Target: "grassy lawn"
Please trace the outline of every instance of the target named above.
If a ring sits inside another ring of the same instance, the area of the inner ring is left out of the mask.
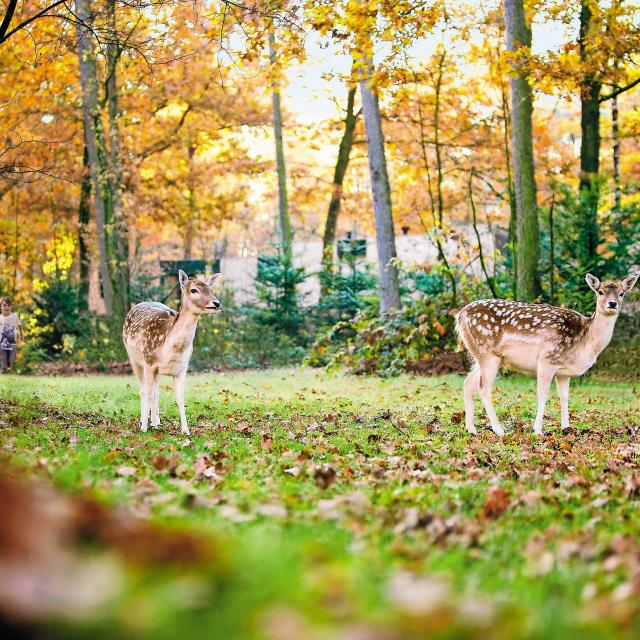
[[[640,403],[637,383],[608,383],[591,380],[573,385],[571,400],[572,431],[560,434],[557,398],[549,402],[545,437],[534,437],[535,383],[519,376],[499,379],[494,401],[509,434],[500,441],[485,427],[475,438],[465,434],[460,377],[369,379],[340,376],[326,378],[316,372],[298,369],[190,376],[187,383],[187,411],[192,437],[181,436],[169,380],[162,384],[160,428],[143,435],[137,428],[139,405],[134,377],[38,378],[0,377],[0,445],[11,474],[47,479],[66,491],[120,506],[172,530],[185,528],[208,538],[216,550],[214,561],[187,567],[122,565],[116,587],[88,616],[74,622],[57,621],[47,632],[58,637],[197,638],[332,638],[372,640],[431,637],[496,638],[636,637],[640,622],[640,471]],[[478,403],[477,427],[487,423]]]

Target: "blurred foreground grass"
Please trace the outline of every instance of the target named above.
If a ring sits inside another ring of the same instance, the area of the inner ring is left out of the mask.
[[[46,479],[73,495],[90,495],[173,531],[185,529],[210,541],[214,554],[198,564],[138,563],[129,555],[113,557],[94,540],[80,540],[83,562],[95,562],[96,597],[82,611],[51,613],[25,626],[49,637],[204,638],[334,638],[365,640],[432,637],[495,638],[636,637],[640,620],[639,471],[640,404],[637,384],[588,381],[574,385],[571,397],[572,431],[561,435],[557,399],[549,403],[545,437],[535,438],[531,429],[535,408],[535,382],[516,376],[498,380],[495,403],[509,433],[501,442],[486,428],[474,439],[464,432],[460,377],[373,379],[338,376],[327,378],[305,369],[192,376],[188,379],[187,408],[192,437],[182,437],[168,379],[161,390],[161,427],[146,434],[139,433],[137,385],[133,377],[39,378],[0,377],[0,443],[12,476]],[[487,423],[478,404],[477,426]],[[90,589],[91,575],[77,571]]]

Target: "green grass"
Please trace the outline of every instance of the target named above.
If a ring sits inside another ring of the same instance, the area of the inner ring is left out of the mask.
[[[496,638],[634,637],[640,621],[640,552],[637,542],[640,500],[631,478],[638,477],[640,416],[637,384],[587,381],[573,385],[570,403],[573,428],[569,434],[560,434],[558,400],[549,402],[545,437],[534,437],[531,426],[535,409],[535,382],[516,376],[499,379],[494,401],[509,434],[500,441],[485,427],[476,438],[465,434],[460,377],[376,379],[341,376],[327,378],[306,369],[190,376],[187,385],[187,413],[193,436],[183,437],[168,380],[161,389],[161,427],[144,435],[137,429],[139,405],[134,377],[38,378],[3,376],[0,380],[0,445],[13,465],[74,493],[89,493],[165,526],[186,528],[212,537],[221,560],[208,568],[130,570],[117,598],[104,605],[99,615],[79,625],[63,625],[64,636],[170,638],[403,638],[407,637]],[[196,460],[206,455],[215,477],[197,477]],[[446,599],[429,590],[434,581],[449,592]],[[502,503],[493,516],[485,514],[494,499]],[[509,493],[488,500],[492,486]],[[477,426],[487,424],[478,404]],[[124,466],[136,469],[134,475],[119,475]],[[170,461],[170,469],[160,467],[158,455]]]

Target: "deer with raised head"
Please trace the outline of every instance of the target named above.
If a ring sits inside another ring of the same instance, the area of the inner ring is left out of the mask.
[[[180,416],[182,434],[189,435],[184,402],[185,384],[188,365],[193,349],[193,341],[200,316],[206,314],[220,313],[222,303],[213,295],[212,286],[221,274],[214,275],[204,280],[188,277],[184,271],[179,270],[179,282],[181,293],[181,304],[178,312],[159,302],[143,302],[134,306],[128,313],[123,326],[123,338],[132,368],[139,382],[141,402],[141,430],[146,433],[151,412],[151,427],[159,427],[159,396],[160,376],[164,374],[173,376],[173,384]]]
[[[536,434],[541,434],[545,406],[552,381],[555,376],[561,408],[561,426],[563,430],[569,428],[569,378],[582,375],[594,365],[598,356],[610,342],[623,298],[634,286],[640,274],[632,275],[620,281],[601,281],[589,273],[585,280],[596,295],[596,309],[593,315],[586,317],[575,311],[543,304],[531,304],[495,299],[481,300],[468,304],[457,315],[456,327],[460,340],[474,360],[474,364],[464,383],[465,423],[468,431],[475,434],[474,415],[474,397],[479,394],[488,415],[492,430],[501,437],[504,433],[492,403],[491,394],[494,381],[501,365],[523,373],[537,376],[537,411],[533,429]]]

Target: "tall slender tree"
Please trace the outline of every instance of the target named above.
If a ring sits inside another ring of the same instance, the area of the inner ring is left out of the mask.
[[[87,146],[85,140],[83,155],[83,171],[80,190],[80,198],[78,212],[78,252],[79,274],[79,301],[83,310],[88,310],[88,305],[90,266],[90,257],[87,239],[90,219],[91,199],[91,179]]]
[[[111,207],[109,183],[107,173],[107,164],[106,149],[100,109],[96,58],[90,29],[86,25],[91,24],[92,14],[90,0],[76,0],[76,10],[80,24],[77,26],[78,53],[86,145],[91,179],[98,245],[100,279],[106,314],[111,316],[114,311],[114,293],[113,288],[110,249],[107,225]]]
[[[279,234],[284,253],[290,258],[292,250],[292,233],[289,213],[286,166],[284,154],[280,82],[278,75],[278,59],[275,35],[273,28],[268,31],[269,52],[272,75],[272,98],[273,118],[278,186]]]
[[[394,308],[401,308],[398,272],[395,262],[396,251],[390,187],[386,161],[384,140],[378,96],[373,85],[373,62],[367,57],[364,62],[363,76],[360,81],[370,174],[375,220],[379,267],[380,309],[383,314]]]
[[[107,73],[105,86],[107,105],[109,150],[108,148],[109,182],[113,212],[113,234],[117,263],[116,277],[117,281],[116,294],[121,298],[120,305],[123,309],[128,309],[130,302],[130,272],[128,254],[128,235],[122,196],[123,170],[121,150],[119,92],[117,69],[122,51],[119,32],[116,19],[116,0],[106,0],[108,40],[106,49]]]
[[[530,301],[538,297],[541,289],[538,271],[539,253],[539,228],[533,150],[532,125],[533,103],[532,90],[526,65],[526,55],[519,58],[519,49],[524,48],[530,50],[532,39],[530,26],[527,21],[522,0],[505,0],[504,5],[508,50],[514,54],[512,74],[510,79],[512,110],[512,137],[515,199],[517,220],[516,229],[517,296],[521,299]]]
[[[331,271],[333,267],[333,247],[343,194],[343,183],[349,163],[358,114],[355,110],[355,100],[357,85],[353,85],[348,90],[346,114],[344,121],[344,131],[340,142],[331,189],[331,194],[323,236],[323,262],[325,270]]]
[[[613,163],[614,200],[614,207],[617,213],[621,210],[622,192],[622,188],[620,174],[620,166],[621,148],[620,137],[618,100],[616,95],[611,101],[612,131]]]
[[[622,4],[614,0],[609,7],[601,7],[596,0],[582,0],[580,6],[578,43],[581,72],[579,83],[581,110],[581,135],[579,192],[581,205],[578,223],[579,232],[578,257],[584,269],[592,268],[597,259],[597,249],[600,241],[598,211],[600,195],[601,105],[609,100],[616,101],[612,108],[612,117],[614,121],[614,164],[619,157],[619,147],[615,147],[615,128],[617,123],[617,97],[622,94],[640,85],[640,77],[630,78],[624,68],[623,62],[631,62],[630,69],[635,66],[633,58],[640,44],[640,32],[632,19],[623,20],[625,9]],[[621,190],[614,184],[616,209],[621,206]],[[613,88],[604,94],[602,88],[608,85]]]

